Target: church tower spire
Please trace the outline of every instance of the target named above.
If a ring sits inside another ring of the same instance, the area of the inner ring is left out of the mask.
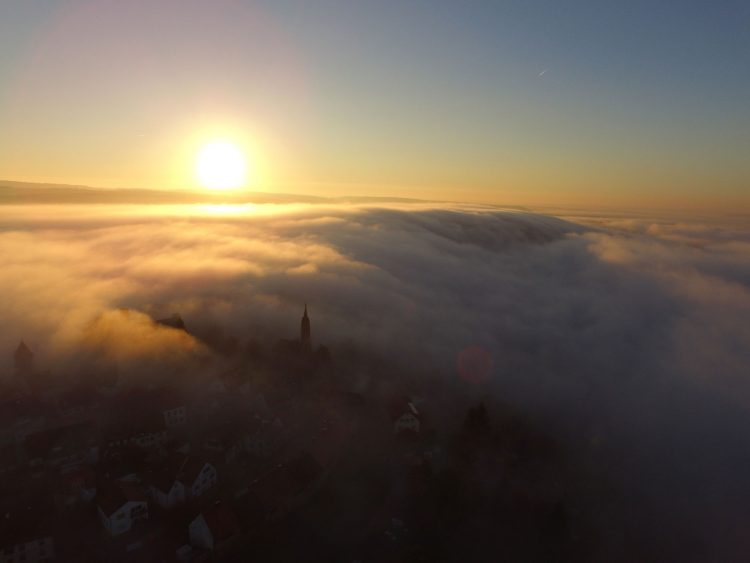
[[[310,320],[308,315],[307,306],[305,302],[305,306],[303,316],[301,320],[300,339],[301,347],[304,352],[310,352],[312,347],[311,346],[311,329]]]

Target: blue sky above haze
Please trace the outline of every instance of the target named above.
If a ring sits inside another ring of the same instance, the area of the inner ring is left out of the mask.
[[[628,176],[634,185],[648,180],[674,184],[698,178],[685,192],[721,192],[740,196],[750,180],[750,166],[745,162],[750,143],[750,3],[735,1],[702,2],[510,1],[502,2],[388,1],[183,2],[170,15],[165,4],[133,3],[132,20],[123,19],[124,37],[152,39],[150,45],[163,46],[163,83],[149,85],[177,98],[201,78],[228,91],[228,113],[261,115],[272,124],[287,117],[292,124],[275,124],[287,139],[297,119],[306,155],[286,158],[300,163],[301,175],[312,181],[388,182],[407,185],[464,179],[484,189],[510,182],[542,187],[554,180],[557,166],[568,188],[577,182],[594,184],[607,174]],[[0,3],[0,101],[14,86],[34,50],[60,21],[91,4],[106,12],[108,2],[33,1]],[[115,112],[132,117],[166,115],[184,108],[169,107],[120,89],[110,104]],[[278,77],[287,63],[264,32],[268,31],[301,67],[304,105],[294,100],[294,85]],[[100,44],[105,58],[109,31],[103,26],[98,37],[94,19],[87,23],[94,49]],[[70,82],[84,84],[92,78],[72,65]],[[113,62],[112,74],[127,72],[120,60]],[[103,117],[80,127],[100,128]],[[14,113],[36,113],[30,103]],[[153,17],[154,29],[136,23]],[[56,68],[42,68],[39,72],[55,76]],[[204,16],[215,5],[216,18]],[[54,127],[55,111],[41,108],[49,113]],[[454,168],[439,164],[454,160]]]

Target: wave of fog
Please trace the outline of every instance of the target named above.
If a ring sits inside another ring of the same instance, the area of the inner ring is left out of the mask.
[[[655,556],[684,551],[703,561],[721,544],[726,561],[742,551],[749,506],[750,466],[750,230],[736,221],[729,230],[716,223],[661,221],[636,217],[590,217],[568,220],[524,212],[480,207],[418,206],[367,207],[323,205],[251,206],[236,208],[176,208],[20,207],[0,209],[1,348],[9,351],[24,337],[47,368],[74,367],[81,357],[102,356],[125,372],[175,355],[189,362],[206,352],[198,341],[157,325],[136,310],[157,318],[178,310],[195,333],[219,330],[239,338],[266,341],[295,334],[303,302],[310,304],[314,339],[336,349],[352,344],[420,377],[454,381],[457,389],[480,396],[503,397],[553,425],[589,463],[618,485],[609,497],[593,492],[584,506],[613,525],[602,545],[626,547],[630,542],[652,543]],[[458,373],[457,358],[477,350],[491,358],[491,371],[479,374]],[[372,384],[367,375],[358,374],[357,385]]]

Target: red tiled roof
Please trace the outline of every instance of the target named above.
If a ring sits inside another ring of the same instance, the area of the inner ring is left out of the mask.
[[[135,483],[127,482],[120,482],[120,489],[123,495],[127,501],[138,502],[147,502],[147,496],[145,492],[141,486]]]
[[[167,470],[158,470],[149,474],[148,480],[150,484],[160,491],[166,494],[171,490],[176,480],[175,474]]]
[[[234,513],[229,506],[220,502],[218,502],[210,508],[202,513],[208,527],[216,544],[230,539],[240,533],[240,528],[239,523]]]
[[[147,502],[147,497],[145,492],[140,486],[135,483],[126,482],[122,482],[108,483],[103,486],[97,496],[97,504],[107,516],[110,516],[128,502]]]
[[[182,466],[178,477],[181,482],[187,486],[192,486],[207,463],[204,459],[192,458],[187,458]]]
[[[189,456],[178,454],[173,454],[157,468],[150,472],[148,476],[148,482],[162,492],[167,493],[170,491],[174,483],[180,479],[189,460]]]
[[[66,486],[73,487],[95,488],[96,484],[96,475],[94,469],[88,466],[80,466],[67,473],[62,475],[62,481]]]

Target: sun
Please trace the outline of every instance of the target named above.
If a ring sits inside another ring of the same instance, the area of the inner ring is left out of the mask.
[[[196,165],[196,173],[199,183],[205,188],[215,190],[223,190],[240,188],[245,185],[247,174],[247,161],[242,151],[237,145],[225,140],[214,140],[201,148],[197,156]]]

